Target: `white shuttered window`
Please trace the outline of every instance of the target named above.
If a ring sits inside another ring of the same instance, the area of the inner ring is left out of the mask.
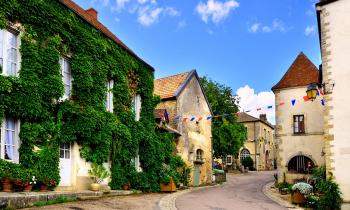
[[[19,41],[20,43],[18,36],[19,33],[12,32],[8,30],[4,29],[0,30],[0,65],[2,68],[2,74],[6,76],[17,76],[19,67],[19,61],[20,57],[19,54]]]

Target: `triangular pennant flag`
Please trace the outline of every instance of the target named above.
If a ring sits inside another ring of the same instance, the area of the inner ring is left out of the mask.
[[[266,108],[271,109],[273,108],[273,106],[269,106]]]
[[[284,102],[280,102],[279,106],[283,106],[285,103]]]
[[[324,94],[323,90],[320,90],[320,93],[323,97]]]
[[[257,108],[257,111],[263,110],[261,108]]]
[[[212,116],[209,116],[205,119],[208,120],[212,119]]]
[[[199,117],[197,120],[197,122],[201,121],[203,118],[204,117]]]
[[[320,92],[318,90],[316,95],[319,96],[320,96]]]
[[[179,121],[181,117],[179,116],[178,116],[174,118],[176,119],[174,120]]]
[[[303,96],[304,102],[310,101],[309,100],[308,96]]]
[[[323,98],[321,101],[323,107],[324,105],[325,107],[325,102]]]
[[[251,112],[251,110],[247,110],[246,112],[249,113],[247,112]]]
[[[294,100],[291,100],[292,106],[294,106],[296,102],[296,99],[292,99]]]
[[[192,117],[190,120],[191,122],[195,120],[195,117]]]
[[[171,114],[165,113],[165,117],[169,117],[170,115]]]
[[[182,121],[185,122],[186,122],[188,118],[183,118]]]

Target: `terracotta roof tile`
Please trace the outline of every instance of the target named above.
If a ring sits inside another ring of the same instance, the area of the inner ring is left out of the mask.
[[[127,51],[133,56],[154,70],[153,67],[148,64],[143,60],[139,57],[129,48],[117,37],[106,27],[101,23],[98,20],[91,11],[92,10],[97,11],[91,8],[87,10],[85,10],[82,8],[77,4],[71,0],[59,0],[60,2],[73,11],[78,15],[84,20],[102,32],[102,33],[115,42]]]
[[[191,72],[186,72],[184,73],[183,73],[155,80],[154,85],[154,94],[160,96],[162,100],[163,99],[171,98],[176,96],[176,93],[183,83],[184,83]]]
[[[302,86],[306,86],[312,83],[318,83],[319,79],[319,72],[316,66],[301,52],[279,82],[273,87],[272,86],[272,90],[280,89],[285,88]]]

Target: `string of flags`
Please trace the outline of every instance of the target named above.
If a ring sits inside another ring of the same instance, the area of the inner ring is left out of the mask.
[[[165,114],[166,116],[162,113],[158,113],[161,117],[168,117],[170,121],[171,120],[174,120],[180,122],[199,122],[203,120],[212,120],[215,118],[232,116],[233,115],[239,117],[240,114],[245,112],[246,113],[247,113],[255,111],[269,110],[274,108],[272,107],[280,107],[284,106],[289,103],[287,103],[282,101],[274,105],[270,105],[262,107],[259,107],[255,109],[246,110],[242,112],[230,113],[218,115],[211,116],[211,115],[203,117],[203,116],[196,117],[196,116],[189,117],[187,116],[172,116],[169,114]],[[294,107],[294,106],[300,101],[295,98],[291,100],[290,101],[290,105]],[[303,96],[302,101],[307,102],[311,100],[307,96]],[[321,98],[320,102],[323,107],[325,106],[325,102],[323,98]],[[317,96],[322,96],[324,95],[322,91],[320,90],[321,91],[317,92]]]

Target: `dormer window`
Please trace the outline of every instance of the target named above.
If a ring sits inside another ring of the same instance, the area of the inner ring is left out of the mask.
[[[19,33],[17,32],[4,29],[0,30],[0,65],[2,68],[2,74],[6,76],[16,76],[18,75],[19,63]]]

